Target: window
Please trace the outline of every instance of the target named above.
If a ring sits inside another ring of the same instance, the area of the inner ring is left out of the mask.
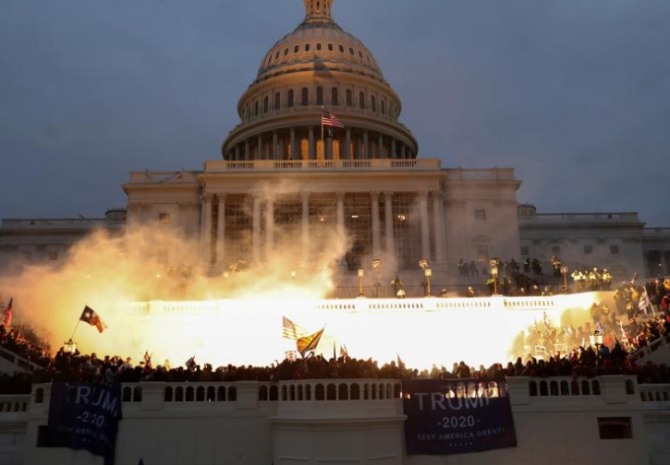
[[[335,106],[339,105],[339,100],[338,89],[334,87],[334,88],[331,89],[331,105]]]
[[[346,92],[346,105],[349,107],[353,106],[353,100],[352,91],[349,89],[347,89]]]
[[[265,96],[263,102],[263,113],[267,113],[267,112],[269,108],[269,100],[267,96]]]
[[[631,419],[630,417],[600,417],[597,419],[600,439],[633,439]]]
[[[371,110],[374,112],[376,112],[376,98],[373,96],[371,96]]]
[[[320,86],[319,85],[316,89],[316,101],[317,105],[323,105],[323,88]]]
[[[320,51],[322,47],[321,43],[317,43],[316,46],[317,51]]]
[[[476,209],[474,212],[474,216],[475,220],[480,221],[486,221],[486,210],[482,209]]]
[[[296,45],[294,47],[294,53],[298,53],[299,49],[299,47],[300,46]]]
[[[333,44],[331,43],[328,44],[328,49],[329,51],[333,51]]]
[[[274,108],[275,110],[279,110],[280,108],[281,99],[280,94],[278,91],[275,95]]]
[[[171,218],[170,213],[166,213],[162,212],[158,214],[158,220],[159,224],[166,225],[172,224],[171,223]]]
[[[287,106],[289,107],[293,107],[294,103],[294,92],[292,89],[288,91],[287,98]]]
[[[254,103],[254,116],[258,116],[259,110],[259,103],[260,102],[256,101]]]
[[[593,246],[589,245],[585,245],[583,249],[583,253],[586,255],[592,254],[593,252]]]
[[[365,109],[365,96],[363,92],[359,92],[359,106],[361,109]]]
[[[288,53],[289,49],[287,48],[286,47],[284,51],[284,55],[285,57]]]
[[[308,90],[307,88],[303,88],[302,91],[302,100],[301,102],[302,106],[307,106],[308,104]]]
[[[614,255],[618,255],[619,253],[619,246],[617,245],[610,245],[610,253]]]
[[[310,44],[305,44],[305,48],[304,46],[306,52],[310,51]]]

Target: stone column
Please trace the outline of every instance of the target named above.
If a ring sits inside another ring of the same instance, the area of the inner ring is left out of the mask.
[[[209,266],[211,262],[211,252],[212,212],[212,202],[213,198],[212,194],[205,194],[203,201],[203,216],[204,214],[203,229],[201,232],[201,242],[203,249],[202,257],[205,264]]]
[[[351,130],[350,128],[346,128],[345,133],[345,145],[346,145],[342,153],[342,158],[345,159],[352,159],[353,157],[351,151]]]
[[[221,192],[218,196],[218,211],[217,234],[217,251],[216,255],[217,259],[217,265],[224,265],[225,263],[224,257],[225,251],[225,204],[226,194]]]
[[[267,261],[271,258],[273,253],[274,247],[274,204],[272,200],[267,200],[266,205],[265,220],[266,230],[265,259]]]
[[[428,215],[427,192],[421,191],[419,194],[420,222],[421,228],[421,249],[423,258],[430,259],[430,241],[429,220]]]
[[[393,159],[397,158],[396,147],[396,140],[395,138],[391,138],[391,153],[389,157],[389,158]]]
[[[245,149],[244,160],[248,161],[252,159],[252,156],[250,152],[250,144],[248,138],[245,142]]]
[[[366,130],[363,135],[363,150],[362,157],[360,158],[364,158],[366,159],[370,158],[369,145],[368,135],[368,131]]]
[[[382,133],[379,133],[378,138],[378,144],[377,158],[384,158],[384,152],[383,137]]]
[[[442,195],[440,191],[435,191],[431,193],[433,201],[434,228],[435,248],[435,260],[438,262],[445,262],[445,233],[444,216]]]
[[[380,253],[380,232],[379,209],[379,192],[371,192],[371,204],[372,226],[372,248],[373,258],[378,258]]]
[[[279,153],[278,140],[278,135],[276,131],[273,131],[272,136],[272,150],[271,157],[274,161],[280,159]]]
[[[345,193],[340,191],[336,193],[337,203],[337,228],[338,234],[342,234],[345,230],[344,215],[344,199]]]
[[[308,142],[309,148],[308,152],[309,156],[309,160],[315,160],[316,158],[316,150],[314,134],[314,128],[310,126],[308,133]]]
[[[310,240],[309,233],[309,192],[301,192],[302,202],[302,261],[308,261],[309,259]]]
[[[386,242],[385,247],[387,253],[394,253],[394,233],[393,228],[394,220],[393,215],[392,202],[393,192],[387,191],[384,194],[385,220],[385,232]]]
[[[259,160],[264,159],[263,152],[263,142],[261,136],[259,136],[261,135],[257,136],[257,149],[256,160]]]
[[[252,258],[254,264],[258,264],[260,261],[261,218],[261,201],[259,193],[252,193],[253,199],[252,224]]]
[[[291,148],[290,159],[293,160],[299,159],[298,158],[299,151],[296,146],[296,141],[295,128],[291,126],[290,131],[290,144]]]

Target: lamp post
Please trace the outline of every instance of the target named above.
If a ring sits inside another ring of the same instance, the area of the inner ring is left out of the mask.
[[[563,277],[563,285],[564,291],[568,292],[567,291],[568,287],[567,282],[567,275],[569,270],[568,267],[569,266],[563,265],[560,267],[560,271]]]
[[[359,270],[358,268],[357,274],[359,282],[359,296],[363,296],[364,295],[363,288],[363,283],[364,271],[361,267]]]
[[[381,266],[381,260],[379,259],[373,259],[372,262],[372,267],[375,272],[375,295],[378,299],[379,295],[380,280]]]
[[[418,263],[419,267],[424,271],[425,295],[430,297],[431,293],[431,289],[430,280],[432,276],[432,270],[430,269],[428,260],[426,258],[422,258]]]
[[[432,295],[431,290],[431,285],[432,269],[427,267],[424,271],[425,280],[426,284],[426,296],[430,296]]]

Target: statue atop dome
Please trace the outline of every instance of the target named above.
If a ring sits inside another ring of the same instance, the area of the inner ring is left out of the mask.
[[[305,7],[305,21],[314,20],[331,20],[331,10],[332,4],[334,0],[303,0]]]

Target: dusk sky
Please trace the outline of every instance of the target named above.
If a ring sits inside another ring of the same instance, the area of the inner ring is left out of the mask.
[[[670,226],[670,0],[335,0],[333,19],[367,46],[404,104],[400,118],[419,141],[419,158],[441,158],[443,168],[511,167],[522,182],[518,202],[535,204],[541,213],[638,212],[648,226]],[[131,170],[201,170],[204,160],[219,159],[221,142],[238,122],[236,102],[254,78],[267,49],[301,22],[305,13],[301,0],[0,0],[0,218],[102,217],[106,209],[126,205],[121,187]]]

